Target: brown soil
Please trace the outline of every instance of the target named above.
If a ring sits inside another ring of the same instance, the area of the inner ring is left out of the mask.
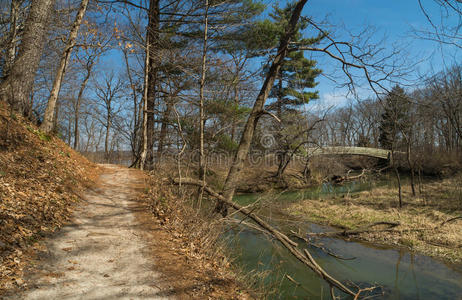
[[[97,175],[99,171],[97,167],[71,149],[67,145],[57,138],[43,134],[33,125],[6,110],[0,102],[0,296],[4,290],[21,286],[23,273],[29,254],[33,253],[33,249],[41,247],[38,242],[48,235],[54,232],[69,221],[73,208],[79,199],[79,194],[88,187]]]

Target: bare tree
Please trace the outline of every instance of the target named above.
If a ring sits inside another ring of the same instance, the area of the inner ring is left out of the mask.
[[[419,7],[430,25],[430,29],[426,30],[418,29],[414,28],[413,30],[417,37],[428,40],[434,41],[438,43],[442,46],[454,46],[458,48],[462,48],[462,34],[461,30],[462,26],[462,4],[460,0],[436,0],[428,1],[434,3],[440,7],[439,15],[434,15],[431,11],[425,1],[418,0]]]
[[[159,41],[160,13],[159,0],[149,0],[148,18],[147,35],[146,39],[147,43],[146,47],[147,67],[147,80],[145,90],[147,94],[145,99],[144,116],[146,120],[143,127],[144,132],[143,151],[142,155],[144,164],[143,169],[149,170],[153,168],[154,160],[154,155],[153,151],[154,143],[154,122],[155,124],[154,113],[158,79]]]
[[[77,35],[88,5],[89,0],[82,0],[74,22],[70,31],[68,39],[64,50],[61,56],[60,63],[53,83],[53,87],[50,94],[45,112],[43,121],[41,125],[41,129],[46,132],[51,132],[53,128],[54,115],[56,103],[61,86],[65,71],[71,55],[71,53],[76,43]]]
[[[205,123],[206,121],[204,111],[204,91],[206,78],[207,66],[207,52],[208,30],[208,18],[209,4],[208,0],[205,0],[204,7],[205,5],[204,18],[204,26],[203,47],[202,52],[201,75],[199,85],[200,86],[199,105],[199,133],[200,137],[199,160],[199,180],[202,180],[205,185],[205,162],[204,139]],[[203,193],[203,188],[201,188],[199,194],[199,204],[201,200]]]
[[[2,47],[4,47],[5,55],[5,60],[2,72],[3,72],[4,76],[9,73],[9,71],[13,65],[17,52],[17,46],[22,25],[22,15],[26,9],[23,7],[24,0],[12,0],[10,3],[10,10],[9,17],[8,24],[8,33],[4,31],[4,40],[0,39]]]
[[[114,73],[110,73],[105,75],[102,82],[96,82],[95,93],[99,101],[98,103],[102,110],[102,117],[99,122],[104,126],[105,130],[105,144],[104,142],[105,159],[109,161],[110,140],[110,134],[113,124],[114,120],[116,116],[121,110],[121,106],[118,102],[118,99],[121,93],[123,88],[123,84],[120,78],[115,78]]]

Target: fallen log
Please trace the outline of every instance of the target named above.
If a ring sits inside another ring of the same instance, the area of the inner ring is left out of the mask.
[[[345,258],[337,255],[328,249],[311,241],[299,234],[293,231],[291,231],[291,234],[295,237],[303,241],[309,245],[316,248],[337,259],[344,260],[353,260],[357,258],[355,257]]]
[[[312,233],[308,233],[306,234],[310,236],[333,237],[333,236],[346,237],[352,235],[357,235],[362,233],[377,232],[382,232],[391,231],[396,227],[400,225],[400,223],[398,222],[389,222],[383,221],[381,222],[376,222],[355,230],[347,230],[330,232]],[[382,229],[372,229],[370,228],[374,227],[380,225],[386,225],[389,227]]]
[[[180,179],[173,179],[173,184],[187,184],[202,187],[208,194],[245,215],[246,216],[251,219],[275,238],[293,255],[302,263],[311,269],[327,282],[331,286],[335,287],[345,293],[354,297],[357,294],[323,270],[317,263],[313,263],[314,260],[306,249],[304,255],[297,247],[298,244],[294,242],[284,234],[266,222],[247,208],[227,199],[220,194],[216,192],[204,183],[202,181],[189,178],[182,178]]]

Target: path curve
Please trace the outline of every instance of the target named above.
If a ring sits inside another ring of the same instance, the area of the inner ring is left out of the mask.
[[[10,299],[156,299],[166,299],[157,285],[160,281],[160,274],[154,271],[153,264],[148,255],[147,246],[140,236],[141,225],[137,223],[133,213],[129,208],[136,193],[134,185],[140,185],[141,176],[132,176],[138,171],[112,165],[102,165],[106,171],[100,176],[100,183],[97,188],[89,189],[84,196],[84,200],[88,203],[76,211],[73,223],[62,228],[58,234],[47,241],[47,251],[38,262],[33,272],[27,280],[29,289],[21,295],[17,295]]]

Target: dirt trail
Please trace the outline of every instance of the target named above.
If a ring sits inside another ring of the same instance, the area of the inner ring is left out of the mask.
[[[137,224],[136,220],[130,207],[135,204],[131,201],[136,193],[135,186],[141,186],[142,178],[133,173],[137,171],[110,165],[102,165],[106,170],[100,179],[100,184],[95,188],[86,192],[84,198],[87,204],[82,206],[75,214],[75,218],[72,224],[65,227],[55,236],[47,241],[47,252],[41,256],[26,282],[29,289],[20,295],[16,295],[10,299],[166,299],[160,288],[156,285],[161,281],[160,274],[153,270],[153,264],[148,255],[148,247],[141,237],[142,224]]]

